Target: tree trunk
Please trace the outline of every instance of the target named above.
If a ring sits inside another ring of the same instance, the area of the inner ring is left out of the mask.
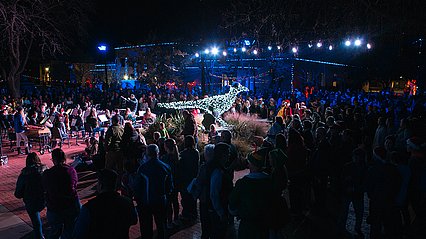
[[[20,98],[20,76],[9,75],[7,78],[8,85],[11,96],[16,99],[19,98]]]

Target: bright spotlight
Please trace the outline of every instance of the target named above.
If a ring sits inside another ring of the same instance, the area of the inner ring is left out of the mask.
[[[281,48],[281,46],[277,46],[277,49],[280,50]]]
[[[366,47],[367,45],[367,49],[371,49],[372,47],[373,46],[369,43],[367,43]]]
[[[268,50],[272,50],[272,46],[268,46]]]
[[[197,57],[199,57],[199,53],[197,53],[199,52],[195,53],[195,57],[199,58]]]
[[[333,51],[333,46],[331,44],[328,49],[331,51],[332,49]]]
[[[360,46],[361,45],[361,41],[362,40],[358,39],[357,40],[356,39],[354,43],[355,45],[356,46]]]
[[[241,52],[243,52],[247,51],[246,50],[245,46],[244,48],[243,46],[241,50],[243,51]]]
[[[47,72],[50,70],[49,67],[46,67],[45,70]]]
[[[236,52],[237,52],[237,48],[234,48],[233,51]]]
[[[227,56],[227,52],[225,51],[224,50],[222,54],[224,55],[222,56]]]
[[[99,45],[98,48],[99,51],[106,51],[107,50],[107,46],[105,45]]]
[[[350,40],[346,40],[345,42],[345,46],[350,46],[351,45],[351,41]]]
[[[211,52],[213,55],[217,55],[219,51],[220,50],[216,47],[213,47],[211,51]]]
[[[322,47],[322,43],[320,42],[319,42],[316,44],[317,48],[321,48]]]
[[[293,53],[297,53],[298,50],[297,47],[292,47],[292,51]]]
[[[211,53],[210,52],[209,49],[205,49],[204,53],[207,54]]]
[[[256,55],[258,54],[258,52],[255,48],[255,50],[253,50],[253,54]]]

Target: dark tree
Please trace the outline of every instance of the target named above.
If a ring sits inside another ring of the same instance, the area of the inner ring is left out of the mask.
[[[21,75],[26,66],[30,56],[53,56],[66,53],[69,46],[77,36],[83,36],[85,32],[85,25],[88,23],[87,12],[90,8],[88,1],[80,0],[2,0],[0,3],[0,66],[2,78],[6,81],[11,94],[15,98],[20,96],[20,83]]]
[[[272,43],[291,44],[321,39],[325,41],[339,37],[356,34],[368,34],[370,38],[385,34],[414,34],[425,33],[426,20],[425,7],[425,1],[421,0],[356,0],[340,1],[324,0],[320,1],[304,0],[231,0],[229,10],[224,12],[224,22],[223,27],[234,36],[239,36],[244,33],[257,39]]]

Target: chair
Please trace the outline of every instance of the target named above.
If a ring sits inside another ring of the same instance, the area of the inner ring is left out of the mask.
[[[60,146],[60,148],[62,148],[62,144],[66,141],[64,140],[68,140],[68,147],[70,147],[70,139],[67,135],[63,135],[58,127],[53,127],[51,130],[51,138],[52,144],[55,141],[59,140]],[[55,145],[52,145],[52,149],[54,146]]]

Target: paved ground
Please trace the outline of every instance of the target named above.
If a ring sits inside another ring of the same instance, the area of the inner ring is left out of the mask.
[[[9,155],[9,164],[0,167],[0,234],[2,239],[31,238],[31,231],[32,229],[30,220],[25,210],[22,200],[18,199],[13,196],[16,181],[20,171],[25,165],[25,155],[17,156],[17,152],[10,152],[7,142],[3,141],[5,148],[2,153]],[[285,229],[287,238],[309,238],[314,235],[327,235],[334,229],[335,223],[330,219],[319,217],[311,214],[304,218],[294,221]],[[83,204],[95,194],[93,188],[96,183],[93,172],[87,171],[81,171],[79,175],[78,194]],[[199,222],[194,225],[177,232],[170,238],[175,239],[186,238],[184,239],[200,238],[201,234],[201,228]],[[65,146],[63,148],[66,153],[69,160],[68,163],[72,163],[71,157],[83,151],[84,147],[73,145],[71,147]],[[139,224],[131,227],[130,232],[131,238],[140,238]],[[41,161],[50,167],[53,166],[50,154],[46,153],[45,155],[40,155]],[[352,207],[349,215],[348,228],[353,228],[354,220],[354,215]],[[235,174],[235,180],[245,175],[248,171],[240,171]],[[44,210],[41,214],[44,224],[44,230],[48,230]],[[364,223],[363,231],[365,235],[368,235],[368,226]]]

